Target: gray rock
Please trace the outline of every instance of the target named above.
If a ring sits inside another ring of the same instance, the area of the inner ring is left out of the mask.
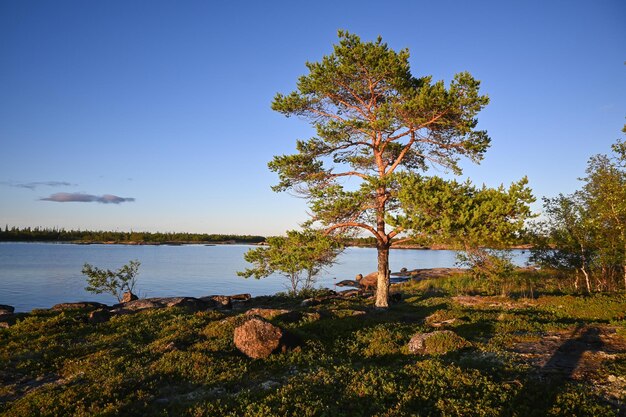
[[[281,385],[279,382],[271,380],[269,380],[260,384],[260,388],[263,390],[268,390],[276,388],[280,386]]]
[[[300,307],[307,307],[317,305],[321,303],[321,301],[317,299],[313,298],[309,298],[302,301],[300,305],[302,306]]]

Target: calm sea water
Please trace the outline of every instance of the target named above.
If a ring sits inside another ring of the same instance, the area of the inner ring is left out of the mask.
[[[89,245],[30,243],[0,243],[0,304],[9,304],[22,312],[37,308],[48,308],[57,303],[79,301],[95,301],[111,304],[117,302],[113,296],[92,294],[85,291],[85,277],[80,273],[84,262],[103,268],[116,269],[134,258],[141,262],[136,292],[143,297],[188,296],[198,297],[216,294],[250,293],[254,296],[273,294],[285,290],[285,279],[278,275],[259,280],[239,278],[235,273],[249,266],[243,259],[244,253],[254,246],[240,245],[206,246],[202,245],[162,246]],[[333,289],[335,282],[346,279],[353,279],[357,273],[365,274],[376,270],[376,250],[371,248],[349,248],[338,258],[339,262],[330,269],[322,273],[317,285]],[[451,267],[455,265],[455,253],[451,251],[407,250],[392,250],[390,256],[391,270],[396,271],[404,267],[411,269],[418,268]],[[518,252],[518,262],[523,262],[524,254]]]

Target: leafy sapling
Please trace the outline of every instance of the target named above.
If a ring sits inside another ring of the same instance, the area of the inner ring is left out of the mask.
[[[129,263],[123,266],[116,271],[112,271],[108,269],[102,269],[95,267],[88,263],[85,263],[82,270],[82,274],[87,276],[87,285],[85,288],[86,291],[96,294],[108,293],[113,295],[121,302],[125,293],[129,293],[134,296],[134,290],[136,283],[138,271],[140,264],[139,260],[131,260]]]
[[[324,234],[318,230],[306,229],[302,231],[288,231],[286,236],[271,237],[267,239],[268,246],[252,249],[244,255],[245,260],[254,266],[236,274],[246,278],[253,277],[258,279],[266,277],[276,273],[285,277],[288,281],[287,289],[290,295],[294,296],[303,295],[312,290],[316,281],[318,274],[325,268],[334,264],[336,258],[343,248],[340,241]]]

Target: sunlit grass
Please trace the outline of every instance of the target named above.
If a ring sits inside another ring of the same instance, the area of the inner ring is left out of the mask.
[[[176,415],[205,416],[359,416],[363,415],[402,416],[419,415],[448,416],[616,415],[617,409],[596,393],[593,378],[572,381],[537,377],[539,372],[511,349],[518,342],[538,342],[546,335],[586,325],[610,326],[623,336],[626,329],[626,301],[623,295],[576,296],[572,295],[539,294],[532,298],[479,297],[481,304],[464,304],[453,298],[467,288],[467,277],[410,284],[402,288],[403,300],[386,311],[377,311],[369,299],[331,300],[312,307],[300,307],[300,301],[283,297],[252,300],[249,306],[283,308],[301,313],[271,321],[297,334],[303,341],[301,348],[258,360],[247,359],[233,344],[233,329],[245,320],[242,311],[212,311],[193,313],[180,309],[162,309],[115,317],[106,323],[89,324],[86,311],[40,312],[20,316],[16,325],[0,331],[0,412],[5,416]],[[416,332],[431,332],[441,329],[453,331],[431,339],[428,355],[411,354],[406,345]],[[598,375],[626,378],[626,352],[618,353],[597,368]]]

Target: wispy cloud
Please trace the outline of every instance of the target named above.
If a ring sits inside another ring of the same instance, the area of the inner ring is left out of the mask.
[[[42,201],[50,201],[63,203],[68,202],[81,202],[85,203],[94,202],[105,204],[119,204],[125,202],[134,202],[136,198],[126,198],[108,194],[100,196],[93,195],[82,193],[62,193],[54,193],[48,197],[39,199]]]
[[[26,183],[13,181],[1,181],[0,184],[12,187],[29,189],[34,191],[38,187],[44,186],[45,187],[60,187],[71,186],[75,186],[77,185],[64,181],[46,181],[30,182]]]

